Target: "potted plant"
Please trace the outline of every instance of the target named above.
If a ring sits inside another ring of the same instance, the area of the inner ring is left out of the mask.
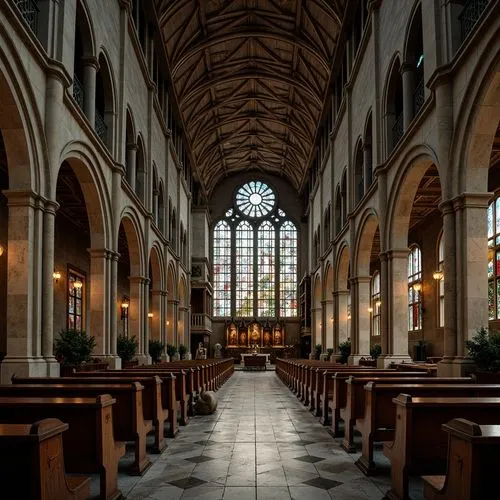
[[[349,339],[345,341],[340,343],[339,346],[340,357],[339,362],[345,364],[346,364],[351,353],[351,343]]]
[[[473,336],[472,340],[466,341],[466,347],[468,351],[468,355],[473,361],[476,368],[475,376],[478,383],[499,383],[500,377],[500,333],[496,332],[489,332],[486,328],[482,327],[477,330],[477,334]]]
[[[320,344],[316,344],[315,347],[315,359],[318,360],[320,359],[320,357],[322,350],[322,345]]]
[[[88,371],[106,368],[107,363],[90,363],[92,357],[92,353],[96,344],[95,338],[87,335],[85,331],[80,331],[73,329],[60,330],[59,337],[55,340],[54,353],[61,365],[61,376],[68,376],[75,371]],[[83,364],[86,364],[85,368],[81,368]]]
[[[137,347],[138,345],[135,336],[131,337],[120,335],[117,339],[117,355],[121,358],[122,362],[122,368],[126,368],[138,364],[136,359],[135,363],[132,360],[136,353]]]
[[[159,363],[161,361],[161,357],[163,352],[165,348],[165,346],[161,341],[153,339],[152,338],[149,342],[148,350],[153,362],[155,363]]]
[[[370,349],[370,355],[375,361],[380,355],[382,350],[380,344],[373,344]]]
[[[185,356],[187,352],[187,346],[180,344],[178,350],[179,354],[181,359],[185,359]]]
[[[177,356],[178,350],[176,346],[172,344],[167,344],[166,351],[167,349],[167,353],[171,361],[174,360],[174,357]]]
[[[327,356],[328,361],[334,361],[331,359],[334,352],[334,349],[332,348],[327,348],[327,354],[328,358]]]

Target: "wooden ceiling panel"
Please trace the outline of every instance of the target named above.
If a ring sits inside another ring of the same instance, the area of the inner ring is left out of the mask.
[[[299,190],[314,143],[317,124],[321,116],[338,35],[347,0],[156,0],[156,7],[177,98],[199,178],[208,195],[222,177],[234,172],[253,170],[270,172],[285,176]]]

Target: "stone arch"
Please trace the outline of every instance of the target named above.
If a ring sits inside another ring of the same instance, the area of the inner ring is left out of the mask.
[[[348,204],[347,178],[347,167],[345,167],[342,174],[341,183],[341,212],[342,216],[341,217],[342,229],[347,222]]]
[[[157,167],[155,162],[153,162],[152,167],[152,191],[151,195],[153,219],[157,226],[159,226],[158,221],[158,206],[159,184],[159,179]]]
[[[96,78],[96,100],[95,104],[96,110],[96,131],[98,135],[107,147],[111,154],[114,154],[115,120],[116,122],[116,86],[113,69],[108,55],[105,48],[101,48],[98,60],[99,68]],[[102,117],[102,123],[99,122]]]
[[[130,257],[130,270],[131,276],[145,276],[146,274],[145,256],[143,251],[144,247],[144,239],[141,228],[140,219],[132,207],[125,208],[120,217],[121,224],[123,227],[125,234]],[[119,237],[117,233],[115,237]]]
[[[348,245],[344,242],[341,246],[338,252],[337,262],[336,266],[336,290],[346,290],[348,287],[348,282],[350,273],[349,270],[350,254]]]
[[[354,150],[353,162],[354,168],[354,182],[355,206],[360,202],[364,195],[365,179],[364,165],[363,148],[363,141],[361,136],[359,136],[356,142]]]
[[[458,116],[465,116],[465,120],[459,120],[453,137],[450,150],[454,152],[451,162],[451,166],[454,170],[453,175],[449,176],[450,180],[447,184],[455,196],[463,192],[476,192],[483,193],[488,191],[488,171],[490,163],[490,157],[494,139],[500,120],[500,54],[489,55],[487,52],[483,57],[479,58],[477,66],[471,71],[475,76],[464,93],[464,99],[458,111]]]
[[[335,218],[334,222],[335,228],[335,237],[340,233],[342,226],[342,205],[341,194],[340,183],[338,183],[335,192]]]
[[[383,131],[385,138],[383,142],[385,145],[385,157],[387,158],[393,150],[404,132],[403,121],[403,93],[401,71],[401,61],[399,53],[397,51],[391,60],[387,74],[383,94],[383,114],[384,124]]]
[[[175,319],[176,319],[177,307],[176,301],[177,299],[177,274],[173,263],[168,264],[167,277],[167,284],[168,302],[167,313],[166,330],[167,332],[166,336],[168,344],[176,344],[176,339],[177,327]]]
[[[135,188],[135,193],[145,206],[146,203],[146,197],[147,175],[147,162],[145,144],[141,133],[139,133],[137,137],[136,169]]]
[[[408,244],[407,240],[410,216],[412,211],[414,198],[422,178],[431,165],[437,166],[439,174],[439,165],[437,160],[437,156],[431,148],[427,145],[420,145],[411,149],[402,159],[398,167],[389,198],[386,225],[384,233],[387,240],[384,248],[391,249],[402,249],[407,248]]]
[[[373,137],[372,112],[372,109],[370,108],[366,118],[363,135],[363,142],[364,164],[364,173],[366,189],[372,184],[373,180],[373,146],[374,142]]]
[[[332,212],[331,207],[331,203],[329,203],[324,212],[323,223],[323,251],[326,252],[330,245],[332,239],[331,226],[331,214]]]
[[[162,328],[162,318],[163,320],[162,308],[164,285],[163,281],[164,273],[163,257],[159,243],[155,241],[150,251],[149,260],[149,268],[148,273],[150,281],[149,288],[149,311],[153,316],[149,318],[150,335],[152,339],[163,341]]]
[[[356,239],[356,243],[354,255],[354,260],[355,276],[370,276],[370,261],[375,234],[379,228],[379,219],[375,209],[368,209],[361,219],[358,232]]]
[[[125,157],[126,179],[134,192],[135,192],[135,180],[136,158],[137,147],[136,140],[136,128],[131,108],[127,104],[126,119],[125,142]]]
[[[166,231],[165,230],[165,196],[164,192],[165,192],[163,179],[160,179],[158,194],[158,212],[157,223],[161,233],[165,236]]]
[[[76,20],[75,20],[77,29],[81,30],[84,51],[83,53],[84,57],[91,57],[96,55],[96,41],[92,20],[89,9],[88,9],[86,0],[77,0]]]
[[[78,142],[71,142],[63,150],[60,157],[59,166],[63,165],[64,162],[68,163],[75,174],[81,187],[83,193],[88,214],[91,234],[91,244],[92,248],[109,248],[111,240],[110,233],[111,220],[110,201],[105,179],[99,167],[99,162],[85,144]],[[55,174],[56,181],[53,186],[53,191],[51,195],[55,200],[58,173],[59,169]]]

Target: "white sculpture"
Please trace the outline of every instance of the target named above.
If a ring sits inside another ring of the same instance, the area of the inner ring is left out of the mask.
[[[222,346],[220,343],[216,343],[214,347],[214,357],[217,358],[222,358],[222,352],[221,354]]]

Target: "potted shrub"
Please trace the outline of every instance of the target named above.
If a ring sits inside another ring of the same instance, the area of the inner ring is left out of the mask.
[[[315,347],[315,359],[318,360],[320,359],[320,357],[322,350],[322,345],[320,344],[316,344]]]
[[[477,330],[476,334],[472,339],[466,342],[466,347],[468,351],[468,355],[474,362],[476,369],[475,375],[478,383],[500,383],[500,349],[500,333],[496,332],[488,332],[487,328],[482,327]]]
[[[187,346],[180,344],[178,350],[179,354],[181,359],[185,359],[186,354],[188,349],[187,350]]]
[[[328,358],[327,356],[328,361],[334,361],[331,359],[334,352],[334,349],[332,348],[327,348],[327,354]]]
[[[370,355],[375,361],[380,355],[382,350],[380,344],[375,344],[371,346],[370,351]]]
[[[165,348],[165,345],[158,340],[152,339],[149,342],[148,350],[153,362],[155,363],[159,363],[161,361],[161,357],[163,352]]]
[[[339,362],[345,364],[346,364],[351,353],[351,344],[350,340],[346,340],[346,341],[340,343],[339,346],[340,357]]]
[[[67,376],[76,371],[89,371],[101,369],[107,367],[107,363],[89,363],[92,359],[92,353],[96,344],[95,338],[87,335],[85,331],[80,331],[73,329],[60,330],[59,337],[55,340],[54,351],[55,355],[61,366],[61,376]],[[85,368],[81,367],[86,364]]]
[[[137,347],[137,342],[135,336],[129,338],[129,337],[121,335],[117,339],[117,355],[121,358],[122,362],[122,368],[126,368],[138,364],[136,359],[135,363],[132,360],[136,353]]]
[[[173,360],[176,355],[177,357],[178,350],[176,346],[171,344],[167,344],[166,351],[167,349],[167,353],[171,361]]]

